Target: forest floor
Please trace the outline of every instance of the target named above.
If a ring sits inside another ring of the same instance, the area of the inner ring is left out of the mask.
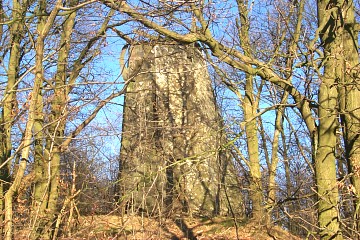
[[[107,239],[146,240],[163,240],[167,239],[174,240],[230,240],[234,239],[245,240],[270,240],[274,239],[299,240],[301,239],[292,235],[279,227],[275,226],[271,228],[260,227],[255,224],[237,221],[236,227],[233,219],[226,218],[198,219],[185,218],[160,220],[147,218],[139,216],[123,216],[125,217],[104,215],[102,216],[97,215],[95,216],[80,217],[77,229],[70,237],[60,239],[89,239],[93,240],[100,239]]]

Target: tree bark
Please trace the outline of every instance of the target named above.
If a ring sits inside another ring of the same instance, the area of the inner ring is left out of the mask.
[[[345,154],[348,164],[348,171],[351,176],[351,183],[353,187],[350,187],[350,194],[355,195],[354,206],[355,210],[354,215],[354,219],[356,222],[356,230],[360,230],[360,149],[360,107],[359,72],[358,38],[358,33],[355,29],[358,24],[355,19],[355,7],[353,1],[345,1],[341,13],[344,19],[343,26],[344,30],[343,35],[343,52],[344,58],[342,64],[344,67],[344,77],[339,85],[339,98],[343,131],[345,146]]]
[[[60,49],[58,54],[57,69],[54,84],[54,94],[51,100],[51,112],[49,115],[49,120],[50,124],[48,130],[48,138],[44,141],[43,127],[42,108],[42,104],[39,108],[37,115],[40,119],[34,123],[37,134],[36,141],[35,170],[36,175],[34,193],[34,199],[32,221],[34,225],[33,229],[32,238],[36,238],[41,237],[45,239],[52,239],[52,225],[56,215],[58,194],[60,157],[60,146],[63,140],[64,135],[67,101],[67,78],[66,74],[67,70],[67,61],[70,48],[71,35],[74,25],[76,14],[76,10],[67,16],[63,25],[63,29],[60,40]],[[73,0],[70,6],[73,6],[78,2]],[[44,4],[42,11],[45,9],[45,1]],[[45,18],[43,23],[47,20]]]
[[[5,224],[4,229],[5,233],[4,238],[7,240],[11,240],[13,236],[13,209],[13,195],[17,192],[19,188],[26,169],[27,163],[29,159],[30,146],[32,141],[33,133],[32,133],[36,117],[36,112],[38,107],[39,101],[38,97],[41,92],[41,88],[43,81],[43,69],[42,65],[44,49],[44,40],[47,35],[54,20],[58,12],[62,2],[61,0],[58,0],[55,7],[50,14],[45,25],[38,29],[39,33],[36,43],[36,55],[35,59],[36,63],[35,70],[35,77],[33,89],[31,95],[31,99],[29,109],[28,120],[26,125],[24,137],[22,142],[23,150],[22,148],[21,160],[19,164],[17,172],[13,182],[9,189],[5,195]]]
[[[315,159],[315,163],[316,179],[318,195],[318,218],[320,230],[320,235],[321,239],[342,239],[340,227],[338,208],[338,191],[336,169],[336,148],[337,138],[336,133],[339,127],[337,106],[338,92],[337,85],[342,77],[343,71],[343,65],[339,64],[342,60],[342,44],[341,39],[342,31],[340,23],[340,17],[338,12],[329,13],[332,11],[330,1],[318,1],[318,17],[320,32],[320,38],[324,46],[324,61],[323,59],[324,73],[319,81],[321,81],[318,94],[319,108],[318,115],[319,119],[318,134],[318,147]],[[326,22],[325,28],[321,27]]]
[[[256,114],[257,116],[258,103],[255,98],[254,89],[254,75],[246,74],[245,78],[245,94],[243,98],[243,103],[242,107],[244,111],[244,117],[246,138],[246,142],[248,151],[250,180],[250,196],[252,204],[252,219],[261,222],[265,221],[264,206],[262,205],[263,199],[261,176],[259,152],[259,141],[257,133],[258,131]],[[240,37],[241,46],[244,50],[244,55],[247,57],[252,57],[249,35],[249,28],[250,28],[248,16],[248,0],[238,0],[237,2],[239,14],[238,31],[239,39]]]
[[[12,144],[11,131],[16,113],[17,107],[16,92],[18,84],[21,45],[20,44],[24,31],[23,32],[24,24],[24,14],[28,7],[26,3],[22,5],[17,1],[13,2],[12,18],[14,21],[10,27],[10,43],[11,47],[9,60],[7,74],[7,81],[6,90],[2,100],[3,106],[0,117],[0,165],[2,166],[0,170],[0,211],[4,211],[4,206],[3,197],[9,187],[11,180],[10,172]],[[1,19],[3,19],[3,13],[1,13]],[[1,11],[3,11],[1,2]],[[4,218],[2,214],[0,218]]]

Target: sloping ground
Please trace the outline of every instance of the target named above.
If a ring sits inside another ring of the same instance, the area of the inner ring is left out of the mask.
[[[274,227],[270,229],[262,228],[253,224],[245,224],[238,221],[236,228],[233,220],[226,218],[202,219],[192,219],[158,220],[139,217],[141,216],[126,216],[122,218],[118,216],[90,216],[81,218],[76,232],[74,232],[70,238],[62,238],[65,239],[105,239],[152,240],[161,240],[165,239],[178,240],[230,240],[234,239],[245,240],[268,240],[276,239],[297,240],[301,239],[294,236],[278,227]]]

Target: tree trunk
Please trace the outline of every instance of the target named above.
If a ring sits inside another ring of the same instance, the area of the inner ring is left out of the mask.
[[[76,12],[72,12],[66,19],[63,25],[63,30],[61,35],[60,44],[61,47],[58,54],[57,69],[55,77],[54,94],[51,100],[51,112],[49,116],[50,125],[48,129],[48,136],[45,144],[42,130],[43,122],[35,123],[34,127],[38,132],[36,145],[35,166],[36,180],[35,178],[34,199],[32,221],[34,225],[32,238],[36,238],[41,237],[47,240],[51,238],[53,222],[56,216],[58,195],[60,156],[61,150],[59,147],[63,141],[65,125],[67,98],[66,74],[67,70],[67,60],[70,47],[71,35],[74,25]],[[42,116],[42,109],[36,116]],[[73,5],[77,3],[74,1]]]
[[[276,112],[275,127],[273,138],[272,150],[271,155],[271,163],[269,167],[268,194],[268,202],[267,200],[268,209],[271,209],[276,201],[276,194],[277,190],[276,183],[276,172],[278,165],[279,160],[278,155],[278,151],[280,140],[279,141],[280,135],[283,131],[283,117],[285,109],[285,107],[284,106],[280,106],[277,110]],[[282,98],[281,104],[286,104],[287,102],[288,97],[288,93],[284,91]],[[269,219],[271,219],[271,216],[269,216]],[[271,212],[268,213],[271,214]]]
[[[355,211],[354,216],[356,223],[356,230],[360,230],[360,149],[360,96],[359,83],[358,79],[359,71],[358,38],[358,31],[355,30],[357,23],[355,19],[355,9],[353,1],[346,1],[342,9],[342,13],[344,21],[343,43],[343,52],[344,58],[342,64],[344,67],[344,76],[343,81],[339,84],[341,117],[343,124],[345,148],[345,152],[348,165],[348,169],[351,176],[351,183],[354,188],[350,187],[351,194],[355,195],[355,200],[354,204]]]
[[[338,117],[337,104],[338,94],[337,85],[343,74],[343,70],[342,59],[342,43],[341,38],[342,32],[340,24],[340,20],[339,13],[330,9],[331,5],[328,1],[318,1],[318,17],[320,32],[320,37],[324,47],[324,58],[323,63],[324,69],[324,73],[321,77],[321,81],[318,94],[319,108],[318,115],[319,119],[318,134],[318,146],[317,153],[315,157],[315,163],[316,179],[318,195],[318,218],[320,230],[320,235],[321,239],[342,239],[339,220],[338,205],[338,191],[336,169],[336,148],[337,138],[336,133],[338,129]]]
[[[36,118],[36,113],[39,107],[38,105],[43,103],[38,101],[41,94],[41,88],[43,81],[43,68],[42,66],[44,50],[44,40],[48,33],[52,24],[53,23],[61,5],[61,0],[58,0],[55,7],[47,19],[47,22],[43,25],[38,25],[38,32],[39,34],[36,42],[35,73],[35,78],[34,83],[29,109],[28,120],[26,126],[24,138],[22,145],[23,146],[21,159],[14,181],[5,195],[5,228],[4,226],[6,240],[11,240],[13,233],[13,227],[12,223],[13,219],[13,195],[17,192],[19,188],[26,169],[27,163],[29,157],[30,147],[33,134],[32,132]]]
[[[262,205],[263,199],[261,176],[260,166],[258,137],[257,132],[258,132],[256,115],[257,113],[258,103],[255,99],[254,95],[254,76],[246,73],[245,94],[243,101],[244,118],[245,124],[246,141],[248,152],[250,179],[250,196],[252,204],[252,219],[261,222],[265,221],[264,206]],[[237,0],[237,2],[239,13],[238,32],[241,45],[244,50],[244,56],[251,56],[252,53],[250,44],[249,33],[249,28],[250,28],[248,16],[248,0]]]
[[[8,188],[11,181],[10,174],[10,167],[12,162],[10,160],[12,148],[11,131],[14,119],[16,115],[17,106],[16,93],[19,70],[20,52],[21,48],[20,43],[23,35],[24,21],[24,14],[27,8],[27,4],[21,5],[18,1],[13,2],[12,18],[14,21],[10,26],[10,43],[11,47],[7,75],[7,80],[6,91],[3,97],[3,106],[0,117],[0,165],[2,166],[0,170],[0,211],[4,211],[4,206],[3,197]],[[0,221],[2,221],[3,215],[1,215]],[[3,13],[0,13],[2,18]],[[1,11],[3,11],[1,6]]]
[[[259,221],[263,221],[264,216],[264,212],[262,204],[263,200],[260,165],[259,160],[259,155],[256,119],[252,118],[256,115],[256,108],[252,104],[253,101],[252,96],[253,92],[252,83],[252,78],[247,80],[246,95],[243,106],[244,110],[245,122],[246,122],[245,129],[247,140],[247,145],[249,161],[250,175],[250,193],[252,204],[252,219]]]

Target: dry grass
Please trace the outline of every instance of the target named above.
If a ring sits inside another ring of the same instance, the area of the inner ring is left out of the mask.
[[[301,239],[290,234],[279,227],[275,227],[268,229],[256,225],[252,223],[237,222],[238,230],[236,228],[233,220],[228,218],[196,219],[187,218],[183,219],[172,219],[160,220],[147,218],[139,216],[125,216],[123,217],[110,215],[99,215],[95,216],[81,217],[79,225],[71,237],[61,239],[112,239],[141,240],[163,240],[167,239],[176,240],[230,240],[234,239],[245,240],[268,240],[276,239],[297,240]]]

